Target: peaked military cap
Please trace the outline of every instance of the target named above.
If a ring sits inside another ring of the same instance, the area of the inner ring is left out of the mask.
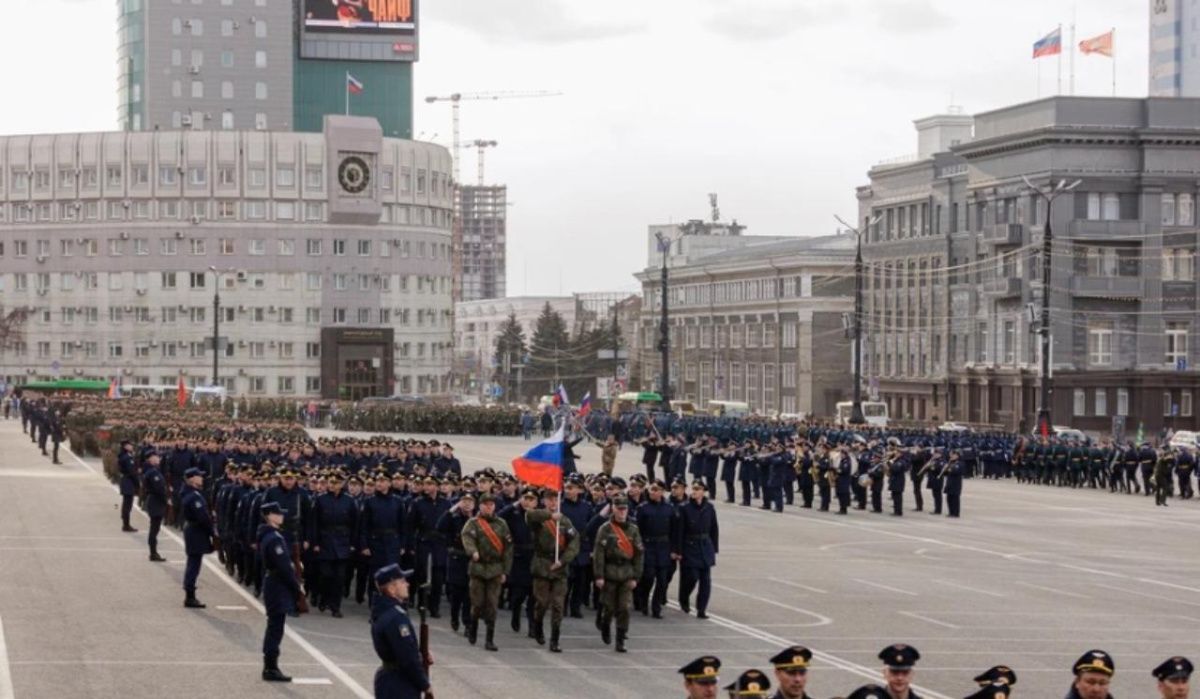
[[[878,658],[883,661],[886,666],[894,670],[909,670],[920,658],[920,654],[915,647],[904,644],[894,644],[885,648],[878,654]]]
[[[186,470],[184,474],[185,478],[191,478],[197,476],[203,476],[206,474],[201,468],[191,467]]]
[[[622,496],[618,496],[613,498],[611,503],[614,508],[628,508],[629,504],[628,499]]]
[[[1187,679],[1192,673],[1194,668],[1192,664],[1188,659],[1181,656],[1175,656],[1165,661],[1152,671],[1153,676],[1161,681],[1165,681],[1169,679],[1178,678]]]
[[[489,492],[485,492],[480,494],[478,499],[480,504],[491,502],[495,503],[496,499],[495,496]]]
[[[260,515],[264,516],[272,514],[286,515],[288,511],[284,509],[275,501],[264,503],[260,506]]]
[[[702,684],[716,684],[719,676],[718,672],[722,662],[714,656],[702,656],[681,667],[678,672],[682,674],[686,680]]]
[[[413,570],[402,570],[398,564],[393,563],[381,568],[374,573],[374,581],[376,585],[381,587],[397,579],[408,579],[412,577]]]
[[[981,685],[986,685],[999,682],[1011,685],[1017,684],[1017,678],[1015,673],[1010,667],[999,665],[991,668],[975,677],[974,681]]]
[[[773,664],[775,668],[785,670],[796,669],[807,670],[808,665],[812,658],[812,652],[804,646],[794,645],[783,650],[768,660]]]
[[[1074,674],[1078,675],[1087,672],[1096,672],[1112,676],[1115,672],[1115,665],[1110,655],[1102,650],[1090,650],[1082,655],[1075,663],[1074,668]]]
[[[751,669],[742,673],[737,680],[724,688],[728,691],[731,697],[767,697],[771,686],[770,682],[764,673],[755,669]]]
[[[975,692],[964,699],[1006,699],[1009,695],[1011,691],[1011,685],[1004,682],[993,682],[982,686]]]
[[[878,685],[871,684],[860,687],[848,695],[845,699],[890,699],[886,689]]]

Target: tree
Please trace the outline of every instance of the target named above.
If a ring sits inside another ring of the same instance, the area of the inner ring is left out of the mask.
[[[527,352],[526,339],[523,329],[514,312],[501,324],[499,335],[495,339],[493,363],[496,372],[491,379],[505,388],[505,400],[510,400],[512,393],[516,390],[515,369],[516,365],[522,363]]]
[[[563,376],[566,362],[570,357],[570,338],[566,323],[562,316],[547,302],[537,320],[529,348],[530,360],[526,369],[524,388],[525,398],[535,398],[540,394],[553,392],[557,385],[557,380]]]
[[[19,307],[7,312],[0,305],[0,351],[6,351],[12,349],[20,342],[24,340],[24,329],[29,316],[29,311],[24,307]]]

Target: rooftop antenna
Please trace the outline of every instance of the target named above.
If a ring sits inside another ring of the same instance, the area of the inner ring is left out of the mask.
[[[708,196],[711,209],[711,219],[713,223],[718,223],[720,220],[720,211],[718,207],[718,193],[709,193]]]

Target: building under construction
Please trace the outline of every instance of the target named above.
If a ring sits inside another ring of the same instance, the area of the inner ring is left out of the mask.
[[[461,232],[461,243],[457,247],[460,257],[460,301],[472,301],[506,297],[506,235],[507,187],[503,185],[495,186],[477,186],[463,185],[458,188],[459,225]]]

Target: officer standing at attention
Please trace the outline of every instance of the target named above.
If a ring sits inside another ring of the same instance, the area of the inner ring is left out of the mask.
[[[703,656],[681,667],[678,671],[684,677],[684,687],[687,694],[687,699],[713,699],[717,696],[719,677],[718,673],[721,663],[719,659],[713,656]]]
[[[260,507],[260,512],[265,521],[259,528],[257,534],[258,550],[262,558],[264,571],[263,602],[267,620],[262,649],[264,661],[261,679],[271,682],[290,682],[291,678],[280,671],[278,661],[287,614],[295,610],[298,614],[308,613],[308,604],[297,579],[287,543],[279,530],[287,513],[276,502],[267,502]]]
[[[1073,670],[1075,677],[1066,699],[1111,699],[1109,692],[1112,677],[1115,672],[1115,666],[1110,655],[1101,650],[1092,650],[1087,652],[1076,661]]]
[[[1181,656],[1176,656],[1165,661],[1151,672],[1158,681],[1158,690],[1162,699],[1188,699],[1190,690],[1189,681],[1194,668],[1192,664],[1188,659]]]
[[[602,608],[600,624],[602,640],[607,644],[611,641],[612,620],[616,617],[617,637],[615,651],[621,653],[626,652],[625,641],[628,633],[632,595],[643,570],[644,546],[637,526],[628,521],[628,500],[621,495],[612,500],[612,514],[610,519],[598,528],[593,553],[593,565],[596,584],[602,595]]]
[[[495,496],[486,491],[479,496],[479,514],[468,521],[462,532],[463,547],[470,559],[469,570],[470,579],[469,592],[471,603],[471,621],[467,629],[468,640],[473,646],[477,640],[478,625],[481,618],[486,624],[485,650],[498,651],[494,641],[496,614],[500,591],[512,566],[514,554],[511,535],[505,522],[495,515]]]
[[[428,677],[425,671],[414,627],[403,605],[409,598],[409,578],[413,571],[404,571],[394,562],[374,572],[374,582],[379,594],[373,596],[371,615],[371,632],[374,648],[382,664],[374,676],[374,692],[376,699],[432,699],[433,695]]]
[[[186,596],[184,604],[185,608],[206,608],[196,597],[196,585],[202,561],[204,555],[212,552],[213,524],[203,491],[203,469],[192,467],[184,473],[185,485],[181,499],[181,507],[183,511],[185,550],[187,560],[183,584]]]
[[[679,605],[685,613],[690,613],[690,598],[693,589],[699,584],[696,602],[697,618],[707,619],[706,612],[711,593],[711,569],[716,565],[715,557],[719,550],[719,529],[715,507],[706,499],[704,482],[698,479],[692,485],[690,500],[678,509],[678,533],[674,552],[681,557],[681,579],[679,591]]]
[[[887,691],[891,699],[920,699],[919,695],[912,691],[911,685],[914,672],[913,667],[920,658],[920,654],[915,647],[903,644],[894,644],[884,649],[878,654],[878,658],[884,662],[883,675]]]
[[[811,651],[803,646],[796,645],[785,649],[778,653],[769,660],[774,666],[775,676],[778,689],[771,699],[809,699],[806,691],[808,667],[812,657]]]
[[[137,470],[133,455],[133,444],[128,440],[122,440],[118,460],[118,468],[120,476],[119,491],[122,499],[120,510],[123,532],[138,532],[130,524],[130,518],[134,497],[138,488],[138,477]]]
[[[159,468],[160,457],[156,452],[152,452],[147,458],[146,465],[142,475],[145,496],[144,505],[145,510],[150,519],[150,525],[148,533],[149,558],[150,562],[163,562],[167,560],[160,556],[157,549],[157,538],[166,513],[169,495],[165,478]]]
[[[320,564],[321,572],[320,576],[319,609],[330,608],[334,618],[342,618],[341,606],[344,590],[346,569],[352,554],[352,531],[358,512],[356,503],[350,496],[343,493],[342,488],[344,477],[335,470],[329,478],[330,491],[317,498],[312,514],[311,522],[312,530],[309,540],[314,542],[313,550]]]
[[[544,489],[542,496],[546,509],[526,510],[525,517],[532,536],[534,549],[531,569],[533,578],[533,594],[535,605],[533,624],[534,636],[540,646],[545,644],[544,621],[547,609],[551,614],[550,652],[561,653],[559,643],[567,586],[567,572],[572,561],[579,553],[581,536],[570,520],[559,511],[559,493],[552,489]]]
[[[890,463],[888,479],[888,488],[891,495],[893,507],[892,516],[903,516],[903,496],[908,478],[907,473],[910,467],[909,455],[901,450]]]
[[[943,486],[946,498],[947,516],[953,518],[958,518],[960,514],[961,497],[963,484],[963,463],[958,457],[957,451],[951,454],[951,459],[944,469],[943,477],[944,481]]]

